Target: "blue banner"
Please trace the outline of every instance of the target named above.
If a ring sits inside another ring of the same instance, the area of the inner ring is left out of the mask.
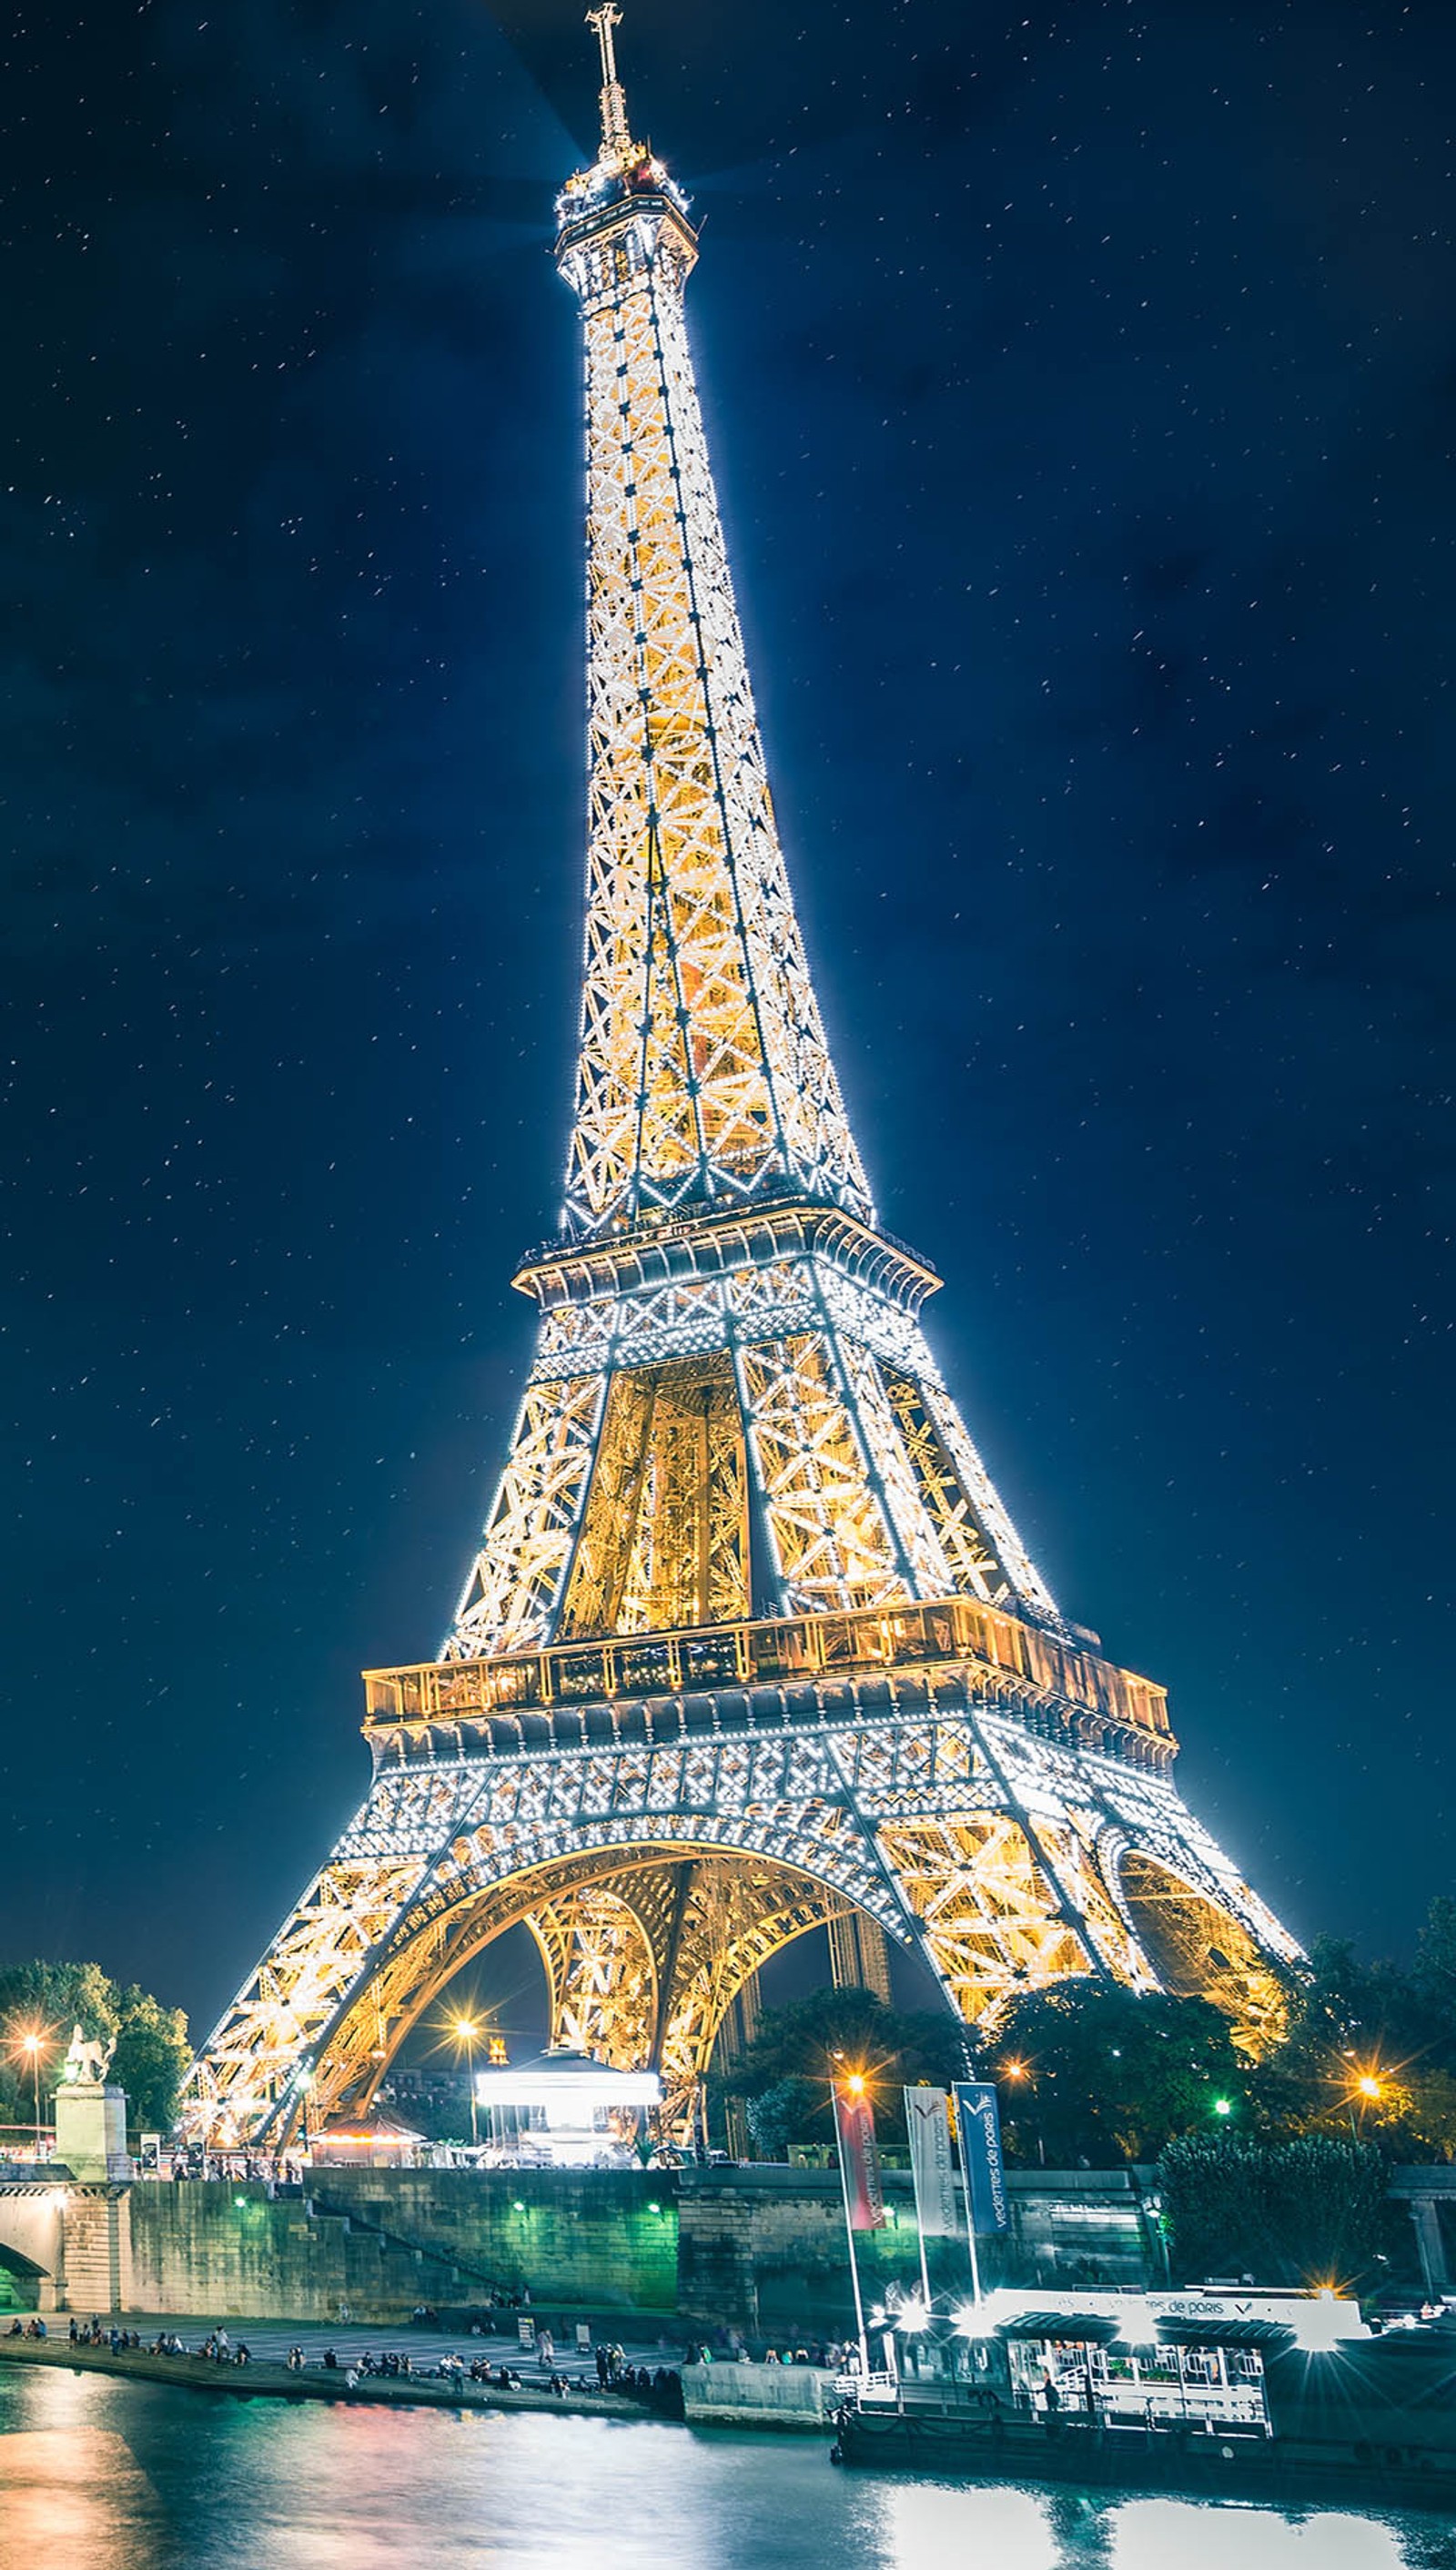
[[[987,2083],[956,2083],[953,2090],[961,2161],[966,2190],[968,2224],[973,2236],[1004,2234],[1010,2222],[996,2088]]]

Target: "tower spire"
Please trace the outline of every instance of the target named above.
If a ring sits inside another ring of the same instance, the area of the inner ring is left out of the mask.
[[[615,55],[614,30],[622,22],[622,13],[613,0],[602,0],[602,4],[586,11],[586,22],[596,30],[601,55],[602,83],[600,94],[603,158],[608,159],[630,150],[631,136],[623,89],[618,76]]]
[[[564,1228],[577,1239],[697,1207],[791,1191],[872,1219],[872,1203],[827,1048],[775,823],[686,332],[683,291],[698,249],[685,199],[660,161],[630,137],[612,47],[616,0],[591,9],[602,50],[604,142],[597,164],[569,179],[559,202],[558,265],[582,303],[587,345],[590,790],[586,975]]]

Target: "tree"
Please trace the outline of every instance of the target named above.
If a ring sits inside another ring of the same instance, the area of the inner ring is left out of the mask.
[[[1262,2285],[1357,2284],[1374,2270],[1385,2219],[1386,2165],[1373,2144],[1318,2135],[1272,2144],[1226,2134],[1191,2136],[1172,2141],[1161,2156],[1160,2175],[1177,2270],[1184,2281],[1250,2275]]]
[[[752,2141],[760,2159],[771,2160],[783,2156],[789,2142],[813,2131],[814,2119],[824,2103],[823,2085],[793,2076],[779,2080],[746,2101],[745,2115]]]
[[[30,2124],[34,2114],[31,2074],[19,2044],[25,2031],[41,2032],[47,2039],[41,2074],[42,2105],[55,2087],[63,2057],[78,2023],[87,2040],[117,2041],[110,2077],[127,2091],[133,2128],[167,2131],[175,2119],[180,2087],[190,2056],[185,2016],[134,1984],[121,1988],[94,1962],[49,1962],[37,1960],[0,1968],[0,2122]]]
[[[75,2024],[80,2023],[86,2038],[107,2041],[118,2029],[117,1989],[98,1964],[91,1962],[48,1962],[36,1960],[0,1967],[0,2028],[31,2026],[69,2041]]]
[[[772,2132],[775,2152],[791,2141],[827,2141],[833,2137],[829,2082],[843,2070],[856,2069],[868,2075],[879,2132],[891,2141],[905,2135],[901,2088],[923,2080],[944,2086],[966,2074],[965,2033],[948,2011],[898,2011],[866,1989],[824,1987],[782,2007],[764,2010],[753,2038],[740,2060],[721,2073],[721,2093],[744,2098],[756,2147],[766,2149]]]
[[[119,2030],[110,2077],[128,2093],[130,2119],[135,2129],[169,2133],[177,2117],[181,2087],[191,2056],[186,2017],[181,2008],[169,2007],[136,1985],[129,1985],[119,1993]]]
[[[45,2101],[55,2085],[64,2053],[78,2022],[86,2038],[107,2041],[117,2032],[118,2019],[113,1986],[97,1964],[87,1962],[52,1964],[37,1960],[0,1967],[0,2122],[29,2128],[35,2119],[36,2088],[30,2057],[22,2049],[22,2038],[33,2033],[43,2039],[39,2082],[42,2121],[50,2112]]]
[[[1205,2000],[1133,1992],[1116,1985],[1079,1977],[1015,1999],[997,2029],[989,2072],[998,2081],[1009,2156],[1024,2161],[1039,2157],[1054,2165],[1114,2165],[1123,2160],[1153,2160],[1171,2138],[1245,2112],[1247,2069],[1234,2047],[1227,2019]]]
[[[1418,1939],[1416,1962],[1411,1977],[1416,1993],[1445,2037],[1456,2048],[1456,1900],[1445,1896],[1434,1898]]]
[[[1456,2149],[1456,1903],[1441,1898],[1433,1903],[1411,1969],[1383,1960],[1365,1963],[1348,1940],[1317,1937],[1304,1961],[1287,1976],[1286,2026],[1282,2040],[1255,2069],[1250,2084],[1255,2113],[1270,2138],[1338,2133],[1378,2142],[1388,2156],[1418,2160],[1449,2158]]]

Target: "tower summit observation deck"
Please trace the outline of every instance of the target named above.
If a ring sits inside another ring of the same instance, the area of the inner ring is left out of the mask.
[[[364,2106],[410,2026],[454,1973],[512,1924],[530,1926],[550,1980],[552,2039],[662,2077],[669,2128],[687,2130],[724,2016],[766,1957],[810,1928],[847,1921],[912,1949],[964,2021],[991,2021],[1011,1994],[1073,1974],[1212,1996],[1255,2043],[1291,1941],[1176,1794],[1164,1691],[1102,1658],[1095,1636],[1065,1621],[998,1497],[919,1326],[937,1275],[879,1226],[824,1035],[778,840],[687,338],[683,293],[699,249],[686,198],[631,126],[614,53],[617,8],[590,11],[601,49],[601,148],[558,199],[557,264],[581,307],[586,351],[589,796],[585,966],[575,1108],[559,1234],[514,1279],[540,1308],[535,1358],[484,1536],[438,1658],[366,1676],[371,1792],[194,2064],[186,2113],[198,2134],[277,2142],[314,2112]]]

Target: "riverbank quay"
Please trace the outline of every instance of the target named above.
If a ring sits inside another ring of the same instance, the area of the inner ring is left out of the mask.
[[[240,2321],[231,2313],[216,2311],[200,2315],[141,2312],[96,2315],[103,2333],[135,2334],[148,2347],[161,2335],[174,2335],[193,2350],[225,2329],[233,2346],[243,2340],[254,2359],[283,2362],[290,2349],[300,2349],[305,2365],[319,2365],[331,2349],[341,2367],[387,2350],[426,2369],[457,2356],[467,2363],[480,2356],[495,2366],[507,2364],[533,2379],[540,2370],[536,2349],[521,2345],[515,2327],[480,2328],[449,2314],[382,2328],[369,2322],[321,2323],[288,2315]],[[636,2366],[682,2365],[685,2352],[679,2338],[667,2339],[657,2329],[629,2328],[620,2314],[610,2327],[594,2332],[591,2347],[578,2346],[570,2327],[554,2329],[555,2364],[563,2371],[594,2371],[596,2345],[619,2345],[625,2360]],[[69,2344],[69,2316],[50,2316],[46,2322],[49,2345]],[[9,2336],[13,2321],[0,2330],[0,2349],[18,2343]],[[93,2316],[81,2312],[74,2316],[84,2331]],[[553,2326],[543,2314],[539,2326]]]
[[[561,2393],[553,2393],[545,2382],[524,2381],[519,2388],[473,2382],[468,2377],[445,2380],[412,2371],[409,2375],[356,2374],[351,2384],[344,2365],[335,2370],[314,2363],[293,2371],[281,2358],[255,2358],[243,2364],[202,2356],[154,2355],[149,2349],[124,2350],[76,2345],[62,2338],[44,2341],[0,2339],[0,2363],[98,2373],[248,2399],[269,2398],[448,2409],[520,2410],[624,2420],[650,2418],[661,2424],[666,2414],[640,2398],[599,2389],[582,2377]]]
[[[474,2315],[499,2296],[528,2290],[536,2311],[606,2319],[650,2316],[690,2333],[722,2328],[769,2344],[845,2336],[855,2317],[836,2172],[758,2163],[673,2171],[306,2168],[300,2180],[236,2175],[82,2183],[60,2170],[0,2181],[0,2311],[215,2314],[245,2321],[282,2311],[325,2325],[346,2310],[377,2327],[400,2327],[416,2306]],[[1010,2233],[986,2249],[985,2281],[1100,2282],[1134,2291],[1159,2276],[1159,2236],[1143,2172],[1012,2172]],[[884,2175],[885,2225],[860,2240],[861,2284],[869,2302],[915,2286],[922,2265],[909,2173]]]

